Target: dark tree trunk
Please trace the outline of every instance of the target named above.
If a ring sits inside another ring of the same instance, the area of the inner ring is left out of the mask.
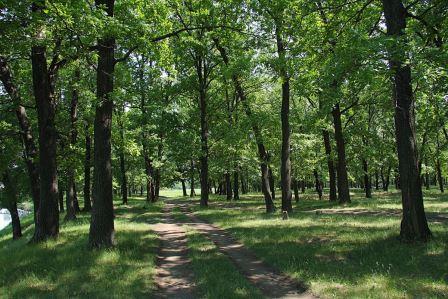
[[[230,174],[231,173],[227,172],[225,174],[226,195],[226,199],[229,200],[231,200],[233,195],[232,193],[231,178]]]
[[[156,168],[155,170],[154,191],[155,200],[156,202],[159,198],[160,189],[161,177],[160,172],[160,168]]]
[[[188,196],[186,188],[185,179],[181,179],[182,187],[183,195],[184,197]]]
[[[76,215],[77,210],[75,206],[76,189],[75,180],[76,173],[75,172],[75,166],[73,163],[76,161],[71,161],[67,170],[67,185],[66,202],[67,212],[65,218],[66,221],[70,221],[76,219]],[[72,96],[70,108],[70,127],[71,125],[70,134],[70,143],[73,148],[76,145],[77,139],[77,130],[76,125],[78,117],[77,110],[78,112],[78,91],[75,87],[72,92]],[[76,70],[74,76],[76,81],[79,81],[80,77],[79,70]],[[77,206],[79,210],[79,203]]]
[[[86,123],[85,128],[85,148],[84,171],[84,186],[83,190],[84,200],[84,211],[88,212],[91,211],[92,206],[91,201],[91,193],[90,189],[91,185],[91,174],[90,170],[91,164],[91,140],[88,123]]]
[[[331,147],[330,138],[328,130],[323,130],[323,136],[326,155],[329,174],[329,200],[331,201],[335,201],[337,200],[336,179],[336,174],[334,166],[334,162],[331,153]]]
[[[204,59],[201,55],[198,59],[196,67],[197,71],[199,87],[199,106],[200,112],[201,144],[200,167],[200,178],[201,192],[200,205],[204,207],[208,206],[209,195],[208,178],[208,157],[209,153],[208,144],[208,131],[207,108],[207,99],[206,90],[207,80],[205,75],[208,71],[207,72]]]
[[[290,126],[289,122],[290,98],[290,78],[287,71],[286,60],[286,52],[282,36],[282,32],[280,24],[277,23],[275,27],[276,42],[277,44],[277,50],[281,66],[280,69],[280,75],[282,82],[282,101],[281,112],[282,134],[281,161],[281,178],[282,200],[282,211],[292,212],[292,203],[291,180],[290,142]]]
[[[297,202],[299,202],[299,182],[296,178],[295,180],[294,178],[293,185],[295,200]]]
[[[89,236],[89,245],[94,248],[110,247],[114,245],[114,216],[112,186],[111,155],[111,127],[113,102],[111,96],[113,89],[115,60],[114,55],[115,39],[111,37],[105,37],[98,40],[97,92],[98,104],[95,114],[94,129],[94,163],[93,186],[93,201],[92,212]],[[114,0],[95,0],[95,5],[100,6],[105,9],[109,17],[113,17]]]
[[[194,162],[195,161],[191,160],[190,171],[190,197],[192,197],[196,196],[195,190],[194,173],[195,171]]]
[[[73,186],[74,190],[74,199],[73,197],[75,212],[77,213],[81,212],[81,210],[79,204],[78,198],[76,185],[76,181],[74,181],[74,188]]]
[[[393,76],[393,95],[395,110],[395,120],[396,140],[399,164],[400,184],[402,192],[403,218],[402,218],[400,235],[402,240],[409,241],[419,240],[424,241],[428,241],[431,235],[428,225],[424,209],[422,190],[418,165],[418,155],[415,134],[414,103],[411,79],[411,69],[410,65],[406,64],[407,57],[403,47],[406,43],[405,34],[407,12],[401,0],[382,0],[387,29],[387,35],[394,37],[397,44],[400,40],[401,45],[390,50],[390,56],[389,63]]]
[[[340,203],[347,203],[351,202],[350,197],[348,179],[346,162],[345,151],[345,144],[342,130],[341,117],[341,111],[338,102],[334,107],[332,111],[335,133],[335,138],[336,140],[338,157],[337,170],[338,195]]]
[[[366,159],[362,159],[364,176],[364,184],[365,194],[366,198],[370,198],[372,197],[371,190],[371,183],[369,174],[368,169],[368,163]]]
[[[268,171],[268,156],[263,140],[262,136],[261,131],[252,115],[252,112],[245,93],[239,78],[237,74],[233,72],[232,77],[232,81],[237,94],[243,106],[244,111],[246,115],[250,121],[257,145],[259,160],[260,158],[261,182],[261,187],[263,195],[265,200],[266,212],[270,213],[275,211],[275,207],[274,205],[272,196],[270,192],[270,187]],[[218,40],[215,38],[215,43],[220,54],[226,66],[229,66],[229,59],[225,48],[220,45]],[[242,190],[243,194],[247,193],[247,189],[244,183],[242,183]]]
[[[302,193],[305,193],[306,189],[306,187],[305,180],[301,180],[301,189]]]
[[[375,190],[377,190],[378,192],[379,188],[379,174],[377,169],[375,172]]]
[[[20,221],[17,208],[17,192],[15,184],[10,176],[9,171],[6,169],[3,174],[2,180],[5,188],[6,198],[7,196],[6,202],[6,206],[9,212],[10,212],[12,228],[13,239],[15,240],[21,238],[22,236],[21,224]]]
[[[239,200],[239,174],[237,166],[233,173],[233,199],[235,200]]]
[[[2,82],[5,89],[16,107],[16,115],[24,147],[24,156],[28,174],[34,209],[34,219],[35,227],[37,227],[37,219],[40,200],[40,184],[38,167],[36,164],[38,154],[32,134],[31,126],[27,116],[25,107],[21,106],[22,100],[17,88],[12,79],[12,74],[5,57],[0,56],[0,81]]]
[[[437,180],[439,184],[439,189],[441,193],[444,193],[444,184],[442,174],[440,159],[437,158],[436,163]]]
[[[33,238],[33,242],[40,242],[52,237],[57,237],[59,233],[58,183],[57,176],[56,153],[57,144],[56,141],[57,137],[55,125],[55,104],[52,81],[54,80],[54,74],[50,74],[47,67],[46,46],[34,45],[31,52],[32,69],[33,79],[33,88],[38,114],[39,140],[39,159],[40,193],[40,202],[36,229]],[[33,12],[40,14],[44,7],[33,3]]]
[[[246,183],[242,172],[240,177],[241,183],[241,190],[242,194],[247,194],[247,188]]]
[[[319,200],[322,200],[322,192],[323,194],[321,179],[320,181],[319,175],[316,169],[314,169],[313,172],[315,180],[315,189],[319,197]]]

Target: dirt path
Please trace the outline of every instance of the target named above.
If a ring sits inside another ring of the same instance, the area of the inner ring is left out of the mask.
[[[193,273],[189,266],[190,261],[188,257],[187,248],[187,240],[185,232],[181,225],[175,222],[171,216],[169,208],[164,208],[163,222],[153,226],[153,230],[157,233],[160,239],[160,245],[157,260],[157,267],[155,280],[158,288],[155,294],[155,298],[198,298],[195,295],[195,286]]]
[[[183,212],[192,221],[186,224],[202,233],[216,245],[220,251],[230,258],[230,259],[247,279],[263,293],[267,298],[315,298],[312,294],[308,292],[305,285],[277,271],[259,259],[248,249],[231,237],[229,233],[218,227],[201,220],[189,212],[188,204],[176,201],[167,201],[166,206],[170,209],[176,206],[180,207]]]

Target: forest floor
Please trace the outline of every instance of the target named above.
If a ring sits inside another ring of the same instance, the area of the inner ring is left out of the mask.
[[[174,297],[179,294],[179,289],[168,287],[173,282],[183,287],[184,298],[194,297],[209,298],[250,298],[275,297],[269,290],[269,280],[265,281],[266,275],[274,275],[271,281],[280,277],[271,291],[283,291],[274,287],[286,281],[298,289],[309,288],[302,296],[329,298],[401,298],[405,297],[448,298],[448,196],[442,196],[435,190],[425,192],[425,206],[434,238],[427,244],[403,244],[397,240],[400,222],[400,198],[397,192],[376,192],[372,199],[364,199],[361,191],[352,192],[353,202],[345,206],[318,200],[313,192],[302,194],[288,220],[282,220],[280,211],[270,215],[265,215],[263,201],[259,194],[243,195],[239,201],[226,201],[223,196],[211,196],[210,207],[204,209],[199,207],[197,199],[179,198],[180,190],[162,190],[163,200],[156,204],[146,205],[143,198],[131,198],[128,206],[115,202],[116,217],[115,221],[117,244],[116,248],[105,251],[90,251],[87,246],[89,222],[88,214],[80,214],[75,222],[61,223],[60,238],[37,245],[26,244],[32,233],[32,216],[22,220],[25,237],[18,241],[11,240],[9,227],[0,234],[0,298],[45,297],[92,297],[96,298],[127,297]],[[243,260],[257,261],[267,273],[251,273],[241,261],[241,249],[247,256]],[[285,296],[291,290],[283,289]]]

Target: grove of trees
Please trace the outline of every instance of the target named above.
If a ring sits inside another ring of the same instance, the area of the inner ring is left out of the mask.
[[[16,204],[29,198],[34,206],[34,233],[32,243],[59,236],[60,212],[66,211],[65,221],[73,221],[78,213],[91,213],[89,244],[94,249],[114,246],[114,197],[119,195],[125,205],[130,195],[145,195],[148,203],[157,202],[162,187],[180,186],[184,196],[193,196],[200,187],[200,206],[207,207],[211,193],[225,194],[228,200],[238,200],[241,193],[261,192],[268,214],[277,210],[293,212],[293,200],[300,202],[301,191],[308,187],[315,190],[319,198],[345,204],[351,202],[350,188],[363,188],[368,201],[374,189],[388,191],[392,184],[401,191],[402,205],[401,240],[409,242],[430,240],[431,234],[426,219],[422,189],[435,184],[443,193],[448,169],[448,69],[448,2],[444,0],[276,0],[170,0],[148,1],[126,0],[42,0],[28,1],[6,0],[0,4],[0,158],[1,205],[11,211],[14,239],[22,236]]]

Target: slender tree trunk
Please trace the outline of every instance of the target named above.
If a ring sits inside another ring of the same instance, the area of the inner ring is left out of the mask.
[[[63,190],[61,182],[59,180],[58,184],[59,190],[58,194],[59,202],[59,208],[60,212],[64,212],[65,211],[64,207],[64,203]]]
[[[366,159],[362,159],[364,175],[364,184],[365,194],[366,198],[372,198],[371,189],[371,183],[368,170],[368,163]]]
[[[299,182],[296,178],[295,180],[294,178],[293,185],[295,200],[297,202],[299,202]]]
[[[375,190],[377,190],[378,192],[379,188],[379,174],[377,169],[375,172]]]
[[[337,200],[336,179],[336,173],[335,171],[333,159],[331,153],[331,147],[330,138],[328,130],[323,130],[323,135],[325,150],[327,158],[327,162],[329,174],[329,182],[330,186],[329,187],[329,200],[331,201],[335,201]]]
[[[269,166],[268,171],[269,177],[269,181],[270,191],[272,196],[272,200],[274,200],[276,199],[275,186],[275,179],[271,168]]]
[[[33,88],[38,114],[39,140],[39,163],[40,185],[40,202],[38,215],[37,226],[33,238],[33,242],[40,242],[53,237],[57,237],[59,233],[58,185],[57,175],[56,154],[57,143],[56,142],[55,113],[55,104],[53,92],[53,87],[51,81],[54,80],[53,75],[49,73],[47,66],[46,47],[41,45],[33,45],[31,53],[33,81]],[[34,3],[32,9],[34,13],[41,14],[43,7]],[[44,33],[40,32],[38,35]]]
[[[232,193],[231,178],[230,174],[231,173],[227,172],[225,174],[226,195],[226,199],[229,200],[231,200],[233,195]]]
[[[128,185],[126,172],[125,157],[124,146],[125,148],[124,131],[124,127],[122,121],[123,120],[119,120],[120,140],[119,155],[120,163],[121,185],[122,203],[127,205],[128,201]]]
[[[188,196],[186,188],[185,179],[181,179],[182,187],[183,195],[184,197]]]
[[[28,174],[34,210],[34,223],[37,228],[37,219],[40,200],[40,184],[38,167],[36,163],[38,155],[37,149],[34,142],[30,123],[27,116],[25,107],[21,105],[22,101],[18,89],[13,80],[12,74],[5,57],[0,56],[0,81],[2,82],[5,89],[16,107],[16,115],[24,147],[24,156]]]
[[[197,62],[197,71],[199,87],[199,100],[200,116],[201,138],[201,146],[200,167],[201,169],[200,174],[201,194],[200,205],[204,207],[208,206],[209,195],[208,178],[208,157],[209,153],[208,144],[208,131],[207,108],[207,102],[206,87],[207,83],[206,74],[207,72],[204,59],[201,55]]]
[[[319,175],[316,169],[314,169],[313,172],[315,180],[315,189],[319,197],[319,200],[322,200],[323,193],[321,179],[320,181]]]
[[[345,144],[343,136],[341,120],[341,114],[339,104],[338,102],[334,107],[332,111],[333,118],[334,122],[335,136],[337,147],[338,158],[337,171],[338,195],[340,203],[347,203],[351,202],[350,197],[348,179],[346,162],[345,151]]]
[[[233,199],[235,200],[239,200],[239,174],[238,167],[237,165],[233,173]]]
[[[438,158],[437,157],[436,164],[437,180],[439,184],[439,189],[441,193],[444,193],[444,184],[442,174],[440,159]]]
[[[410,65],[406,64],[407,57],[403,46],[406,46],[405,33],[407,12],[401,0],[382,0],[387,29],[387,35],[394,37],[398,47],[389,50],[390,58],[389,63],[393,76],[393,95],[395,110],[395,120],[396,140],[399,164],[400,184],[402,192],[403,218],[402,217],[400,237],[405,241],[412,241],[417,240],[428,241],[431,235],[428,225],[424,209],[422,190],[418,165],[418,155],[415,134],[414,103],[411,79],[411,69]]]
[[[286,60],[286,52],[282,36],[282,32],[280,24],[276,24],[275,29],[276,40],[277,46],[277,50],[281,66],[280,69],[280,75],[282,82],[282,105],[281,112],[282,134],[281,161],[281,177],[282,199],[282,211],[292,212],[292,203],[291,180],[290,142],[290,126],[289,122],[290,98],[290,78],[287,71]]]
[[[261,180],[261,187],[263,195],[264,195],[266,210],[267,213],[271,213],[275,211],[275,207],[274,205],[272,196],[270,192],[270,187],[268,171],[268,156],[263,140],[262,136],[261,131],[252,115],[249,103],[247,102],[247,98],[239,78],[236,73],[232,73],[232,81],[237,94],[243,106],[244,111],[246,115],[250,121],[257,145],[259,160],[260,160]],[[218,40],[216,38],[215,43],[218,50],[226,66],[229,66],[229,59],[225,48],[220,45]],[[247,193],[247,189],[243,183],[242,185],[242,190],[243,194]]]
[[[66,194],[66,208],[67,212],[65,217],[64,220],[66,221],[70,221],[76,219],[74,203],[73,197],[74,199],[74,190],[73,177],[68,177],[67,187]]]
[[[192,197],[196,196],[195,190],[194,177],[194,162],[195,161],[191,160],[190,177],[190,197]]]
[[[98,104],[95,114],[94,129],[94,163],[93,186],[93,201],[92,212],[89,236],[89,245],[94,248],[110,247],[114,245],[115,241],[113,200],[112,187],[111,150],[111,127],[113,102],[111,96],[113,89],[115,60],[114,56],[115,40],[113,37],[105,37],[98,40],[97,92]],[[113,17],[114,0],[95,0],[95,5],[100,6],[105,9],[109,17]]]
[[[7,196],[6,202],[6,206],[9,212],[10,212],[12,228],[13,239],[15,240],[21,238],[22,236],[21,224],[20,221],[17,208],[17,192],[15,184],[12,179],[9,173],[8,169],[6,169],[3,174],[2,180],[5,188],[6,198]]]
[[[86,121],[85,130],[85,147],[84,170],[84,186],[83,190],[84,200],[84,207],[83,211],[90,212],[92,207],[91,200],[91,193],[90,188],[91,182],[91,174],[90,170],[91,164],[91,140],[88,123]]]

